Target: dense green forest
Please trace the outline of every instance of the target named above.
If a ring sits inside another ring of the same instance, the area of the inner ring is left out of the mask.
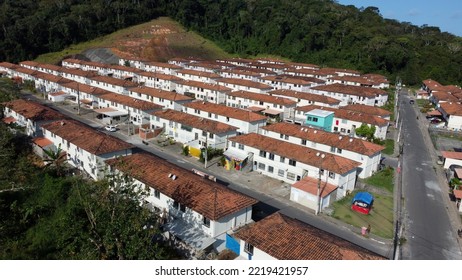
[[[393,82],[398,75],[406,84],[418,84],[423,79],[432,78],[444,84],[462,84],[462,38],[440,31],[438,27],[424,26],[419,27],[407,22],[400,22],[383,18],[376,7],[361,8],[339,5],[333,0],[187,0],[97,0],[43,0],[35,1],[25,0],[21,1],[1,1],[0,12],[0,23],[2,27],[0,34],[0,60],[17,61],[31,59],[42,53],[59,50],[70,44],[95,38],[127,26],[146,21],[160,15],[167,15],[177,20],[187,28],[196,31],[203,36],[216,42],[227,51],[242,57],[270,54],[288,58],[293,61],[318,64],[322,66],[351,68],[366,72],[385,73]]]
[[[160,238],[156,218],[149,210],[141,206],[138,201],[147,194],[144,190],[135,191],[131,182],[122,176],[111,176],[101,181],[95,182],[79,176],[71,176],[73,171],[61,163],[63,159],[59,152],[51,153],[46,165],[42,165],[40,160],[32,153],[31,139],[21,133],[17,133],[4,123],[0,123],[0,259],[170,259],[179,257]],[[0,89],[8,91],[9,95],[0,90],[0,103],[19,97],[19,91],[11,80],[3,78],[0,82]]]

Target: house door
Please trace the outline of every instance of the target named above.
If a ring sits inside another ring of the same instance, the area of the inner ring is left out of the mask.
[[[198,140],[198,133],[196,131],[194,139],[197,140]]]

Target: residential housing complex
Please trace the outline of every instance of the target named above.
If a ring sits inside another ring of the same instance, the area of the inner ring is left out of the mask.
[[[198,157],[204,147],[223,149],[225,163],[223,167],[232,172],[253,171],[282,181],[290,186],[290,199],[316,211],[321,211],[354,190],[357,178],[367,178],[378,170],[383,147],[355,138],[355,129],[364,123],[376,127],[376,137],[384,140],[390,114],[376,107],[386,102],[386,94],[369,84],[365,87],[356,86],[349,91],[338,89],[350,86],[329,83],[327,77],[356,77],[357,73],[346,69],[331,69],[266,59],[254,60],[230,59],[211,62],[175,58],[168,63],[121,59],[121,63],[129,63],[131,67],[65,59],[60,66],[25,61],[19,65],[0,62],[0,70],[10,77],[34,82],[37,89],[48,101],[70,103],[94,112],[94,120],[102,124],[132,124],[140,128],[140,136],[143,141],[148,139],[141,136],[141,129],[159,131],[163,136],[187,146],[190,154]],[[167,162],[153,155],[135,152],[133,146],[107,134],[66,118],[58,113],[39,114],[40,118],[17,109],[31,105],[23,100],[4,104],[4,122],[31,126],[27,134],[33,136],[37,149],[63,149],[67,162],[97,181],[107,174],[127,174],[138,187],[151,190],[145,202],[166,222],[165,233],[172,234],[197,250],[213,248],[220,251],[226,246],[227,237],[234,235],[239,228],[252,222],[252,207],[257,201]],[[263,258],[285,258],[261,248]],[[290,73],[300,72],[319,71],[317,76],[298,75],[290,77]],[[251,243],[241,234],[242,248]],[[350,246],[350,242],[342,241],[341,246]],[[323,118],[322,125],[319,117],[315,122],[314,114]],[[242,251],[241,256],[248,258],[248,252]]]

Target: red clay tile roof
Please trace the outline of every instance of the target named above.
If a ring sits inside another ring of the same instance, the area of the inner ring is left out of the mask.
[[[258,75],[262,76],[262,74],[269,75],[273,75],[277,74],[273,71],[266,69],[248,68],[250,67],[244,66],[238,66],[233,69],[237,70],[241,70],[250,72],[260,74]]]
[[[119,79],[107,76],[93,76],[95,77],[91,77],[90,80],[96,81],[109,84],[110,85],[114,85],[128,88],[131,87],[136,87],[139,85],[135,83],[127,80]]]
[[[157,72],[153,72],[141,71],[142,72],[138,72],[137,75],[145,77],[154,78],[167,81],[174,81],[174,82],[183,80],[181,78],[174,75],[166,74]]]
[[[321,158],[315,155],[320,151],[311,148],[305,147],[269,137],[254,133],[230,137],[229,140],[238,143],[281,156],[300,162],[304,163],[311,166],[318,167],[321,165]],[[357,167],[361,165],[360,163],[352,160],[328,153],[325,153],[325,157],[322,161],[322,168],[326,170],[331,171],[337,174],[344,174],[352,170],[356,170]]]
[[[318,185],[318,178],[306,177],[301,180],[296,182],[291,186],[295,188],[311,194],[313,195],[317,195]],[[325,178],[325,176],[321,176],[320,191],[320,197],[324,198],[337,189],[338,187],[334,185],[327,182]]]
[[[344,73],[356,75],[359,75],[360,73],[359,71],[350,69],[335,68],[325,67],[326,68],[321,68],[321,70],[327,73],[337,74]]]
[[[6,124],[9,124],[14,123],[18,120],[17,119],[13,117],[6,117],[1,120]]]
[[[439,87],[442,87],[442,85],[438,82],[431,79],[426,79],[428,80],[424,80],[423,83],[426,87],[433,91],[436,90],[438,90]]]
[[[448,158],[453,159],[462,160],[462,152],[443,151],[441,151],[441,153],[444,158]]]
[[[349,104],[351,105],[344,106],[341,108],[347,110],[352,111],[374,115],[382,117],[389,117],[392,113],[384,109],[378,107],[365,105],[361,104]]]
[[[42,137],[37,137],[32,140],[34,144],[38,145],[39,147],[43,148],[52,144],[53,144],[53,142],[46,138]]]
[[[327,107],[312,105],[297,107],[296,111],[308,112],[315,109],[320,109],[334,112],[334,117],[336,118],[345,119],[358,122],[379,126],[380,127],[388,125],[388,120],[382,118],[377,116],[352,111],[343,109],[339,109]]]
[[[154,112],[153,111],[152,115],[157,116],[164,119],[169,120],[186,125],[192,127],[216,134],[219,134],[231,131],[236,131],[240,128],[226,124],[216,121],[207,119],[200,117],[195,116],[182,112],[168,109],[160,111]]]
[[[117,103],[119,104],[129,106],[127,107],[138,109],[143,111],[154,110],[158,110],[163,108],[163,106],[150,102],[119,94],[115,93],[105,93],[107,94],[103,94],[96,96],[99,98]]]
[[[289,66],[290,66],[301,69],[318,69],[321,68],[317,65],[313,64],[300,63],[290,62],[285,63]]]
[[[456,102],[460,101],[457,97],[452,94],[448,92],[442,91],[434,91],[433,90],[432,95],[438,102],[438,103],[451,102]],[[441,102],[442,101],[444,102]]]
[[[20,66],[16,66],[18,67],[14,68],[14,71],[20,73],[31,75],[36,75],[34,74],[41,73],[37,70],[31,69]]]
[[[296,102],[291,99],[282,97],[273,96],[264,94],[255,93],[246,91],[235,91],[227,94],[227,96],[231,96],[243,98],[251,100],[261,101],[264,102],[286,106],[289,106],[294,105],[298,102]]]
[[[62,68],[62,67],[56,65],[44,63],[41,63],[36,66],[36,68],[37,66],[39,70],[40,69],[42,68],[48,70],[59,72],[61,72]]]
[[[222,185],[196,175],[189,171],[151,154],[143,153],[135,154],[115,159],[106,160],[106,163],[118,169],[124,173],[144,183],[148,186],[158,190],[178,202],[206,217],[215,221],[253,205],[257,200],[229,189]],[[169,178],[169,174],[176,175],[176,180]]]
[[[219,78],[221,78],[221,76],[217,74],[209,72],[193,70],[189,69],[184,69],[180,70],[177,70],[176,72],[178,76],[185,76],[187,75],[201,77],[206,77],[214,79]],[[182,74],[183,75],[178,75],[178,74]]]
[[[86,71],[76,68],[65,68],[63,67],[61,71],[61,73],[64,73],[76,76],[85,77],[91,77],[98,76],[98,74],[93,71]]]
[[[246,226],[233,235],[239,238],[279,260],[384,260],[385,258],[339,237],[292,218],[286,216],[277,212],[259,221]]]
[[[289,90],[279,89],[281,90],[275,90],[268,92],[268,94],[273,95],[283,96],[306,100],[316,102],[327,104],[334,105],[340,104],[340,100],[330,97],[317,94],[308,93]]]
[[[339,148],[343,150],[352,151],[364,155],[371,156],[383,150],[385,147],[373,143],[356,138],[352,138],[345,136],[341,136],[337,134],[294,124],[281,122],[262,127],[261,129],[295,137],[330,146]]]
[[[0,67],[6,68],[9,69],[17,69],[15,68],[21,67],[21,66],[8,62],[0,62]]]
[[[462,116],[462,105],[461,103],[443,102],[444,103],[440,103],[440,107],[449,115]]]
[[[325,84],[326,82],[327,81],[317,78],[313,77],[301,76],[296,76],[289,74],[280,74],[279,77],[283,77],[296,78],[310,83],[311,84],[315,83],[316,84]]]
[[[19,62],[19,65],[23,67],[29,66],[35,68],[40,64],[40,63],[33,61],[21,61],[23,62]]]
[[[5,106],[18,114],[23,116],[27,119],[31,119],[33,121],[40,121],[55,120],[59,119],[68,118],[66,116],[48,107],[32,101],[28,101],[23,99],[17,99],[9,102],[1,103]]]
[[[222,78],[217,80],[218,83],[224,84],[224,86],[227,86],[227,84],[231,84],[236,85],[243,86],[260,89],[266,90],[270,89],[271,91],[272,87],[263,83],[251,81],[249,80],[240,79],[232,78]]]
[[[210,90],[215,91],[226,92],[230,92],[231,90],[230,88],[220,85],[216,84],[206,83],[198,81],[186,80],[179,80],[174,82],[177,84],[183,85],[185,86],[201,88]]]
[[[254,113],[250,111],[236,108],[228,107],[226,105],[210,103],[210,102],[197,101],[195,102],[191,102],[184,105],[185,107],[195,109],[206,112],[214,113],[215,114],[232,118],[247,122],[251,122],[266,121],[266,117],[262,115]]]
[[[153,66],[161,68],[174,69],[184,69],[180,66],[168,63],[157,62],[153,61],[145,61],[144,64],[146,65]]]
[[[345,94],[365,97],[374,98],[378,95],[387,95],[387,92],[383,90],[375,88],[369,87],[353,86],[340,84],[336,83],[336,84],[325,85],[315,86],[317,87],[312,87],[311,90],[323,91],[327,92],[340,93]]]
[[[216,71],[219,73],[229,73],[233,74],[246,76],[259,77],[262,75],[259,73],[254,72],[249,70],[249,71],[243,70],[231,69],[223,69]]]
[[[453,190],[454,195],[456,199],[461,199],[462,197],[462,190]]]
[[[133,148],[132,145],[112,136],[96,130],[77,121],[71,120],[61,120],[43,125],[41,126],[45,129],[70,142],[91,154],[100,155],[109,153]]]
[[[293,76],[292,77],[286,76],[266,76],[259,79],[272,82],[279,82],[283,83],[299,85],[308,86],[312,84],[312,83],[300,78]]]
[[[37,72],[32,75],[37,79],[40,79],[45,80],[51,82],[57,83],[62,85],[63,84],[72,83],[73,81],[64,77],[60,76],[58,76],[44,72]]]
[[[109,93],[111,92],[94,86],[91,86],[77,82],[72,82],[70,83],[65,83],[67,84],[58,83],[60,84],[64,87],[71,89],[72,89],[81,93],[85,93],[93,95],[99,95]]]
[[[350,76],[344,75],[346,76],[335,76],[328,79],[335,81],[336,83],[337,81],[344,82],[349,82],[358,83],[361,85],[368,86],[372,86],[372,82],[362,77],[358,76]]]
[[[190,101],[194,100],[194,98],[186,96],[185,95],[174,92],[167,91],[159,89],[147,87],[137,87],[135,88],[131,88],[130,91],[133,92],[144,94],[150,96],[164,99],[174,101]]]

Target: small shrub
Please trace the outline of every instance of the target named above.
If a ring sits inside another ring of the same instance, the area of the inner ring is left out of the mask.
[[[189,145],[188,147],[187,145],[183,147],[182,153],[184,156],[188,156],[189,154]]]

